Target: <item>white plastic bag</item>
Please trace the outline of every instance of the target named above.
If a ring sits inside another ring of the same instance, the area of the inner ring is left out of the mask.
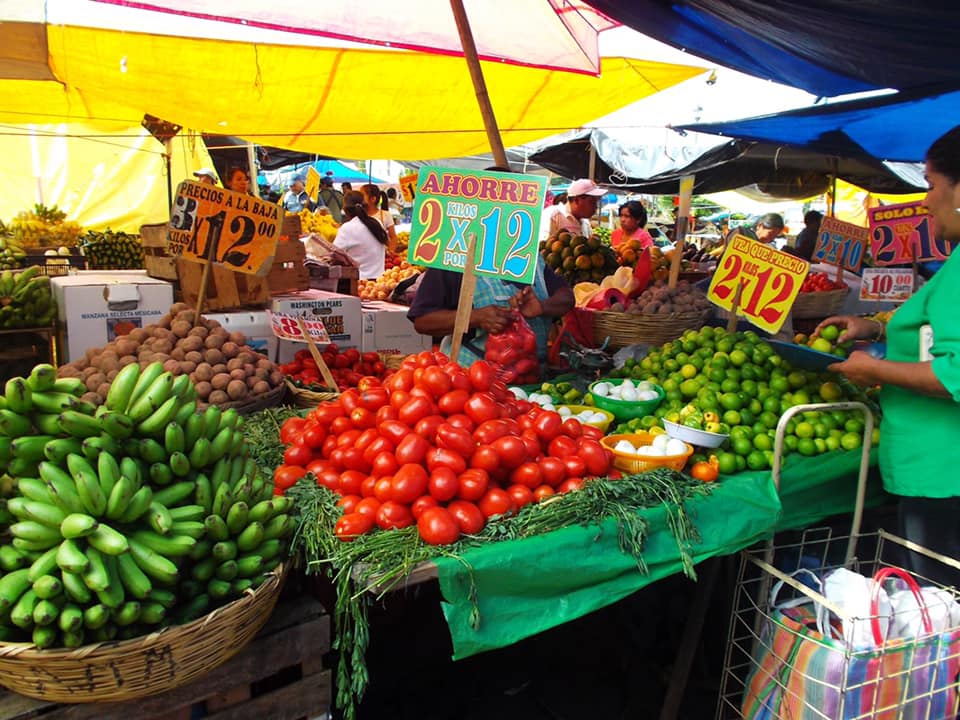
[[[874,580],[844,568],[838,568],[825,576],[823,595],[843,612],[841,619],[844,641],[852,650],[862,650],[876,647],[870,616],[877,615],[880,626],[880,633],[883,638],[887,638],[892,613],[890,600],[887,593],[882,587],[878,587],[878,605],[876,613],[871,611],[871,597],[876,584]]]
[[[893,617],[890,624],[889,638],[915,638],[925,634],[922,623],[920,608],[914,595],[909,589],[898,589],[892,591],[889,595]],[[960,606],[949,592],[940,588],[927,586],[920,588],[922,600],[927,609],[933,633],[940,633],[960,625]]]

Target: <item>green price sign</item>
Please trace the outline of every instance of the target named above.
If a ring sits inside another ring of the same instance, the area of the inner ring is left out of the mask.
[[[546,192],[546,178],[499,172],[461,170],[426,166],[419,170],[408,259],[413,264],[460,272],[465,269],[470,233],[476,234],[475,273],[532,285],[535,274],[539,225]]]

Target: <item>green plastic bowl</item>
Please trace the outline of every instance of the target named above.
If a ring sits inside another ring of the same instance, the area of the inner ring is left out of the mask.
[[[612,413],[618,421],[625,421],[650,415],[660,404],[663,400],[665,395],[664,390],[658,384],[650,383],[658,394],[657,398],[641,401],[625,401],[601,396],[594,392],[594,387],[602,381],[614,385],[621,385],[627,378],[616,378],[618,379],[598,380],[590,385],[589,390],[595,406]]]

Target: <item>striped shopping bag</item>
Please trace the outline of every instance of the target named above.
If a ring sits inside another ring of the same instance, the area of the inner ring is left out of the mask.
[[[841,639],[826,637],[817,629],[816,614],[808,607],[773,609],[767,617],[754,653],[752,670],[747,680],[742,705],[743,718],[750,720],[925,720],[953,718],[957,715],[957,684],[960,671],[960,629],[886,642],[871,650],[850,650]]]

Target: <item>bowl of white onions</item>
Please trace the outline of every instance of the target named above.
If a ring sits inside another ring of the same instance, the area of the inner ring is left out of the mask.
[[[634,381],[628,378],[598,380],[590,385],[589,390],[595,406],[612,413],[619,422],[651,415],[664,398],[664,391],[659,385],[646,381]]]

